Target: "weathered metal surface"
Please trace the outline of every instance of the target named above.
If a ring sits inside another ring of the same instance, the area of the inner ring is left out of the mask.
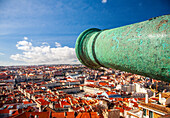
[[[96,69],[100,67],[107,67],[121,70],[142,75],[157,79],[158,79],[170,82],[170,75],[169,77],[170,69],[170,15],[166,15],[154,18],[153,18],[146,21],[117,28],[114,29],[104,30],[103,31],[95,28],[89,29],[80,34],[77,40],[76,45],[76,52],[77,56],[81,63],[91,68]]]

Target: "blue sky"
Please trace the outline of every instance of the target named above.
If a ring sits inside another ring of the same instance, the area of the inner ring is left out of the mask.
[[[42,64],[75,63],[79,63],[76,58],[74,51],[75,42],[79,34],[86,29],[91,28],[108,29],[126,25],[143,21],[153,17],[170,14],[170,0],[0,0],[0,65],[7,65],[30,64]]]

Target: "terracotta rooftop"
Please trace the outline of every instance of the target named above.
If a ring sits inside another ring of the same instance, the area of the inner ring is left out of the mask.
[[[99,115],[98,117],[97,112],[85,112],[81,113],[81,111],[76,118],[99,118]]]
[[[33,103],[32,100],[30,101],[23,101],[24,104],[29,104]]]
[[[74,112],[67,112],[67,117],[65,118],[74,118]]]
[[[115,109],[119,109],[121,113],[122,112],[123,114],[124,111],[125,110],[119,107],[115,107]]]
[[[37,114],[38,118],[49,118],[50,117],[50,113],[48,112],[25,112],[23,113],[22,113],[14,117],[15,118],[30,118],[30,116],[31,116],[35,117]]]
[[[52,116],[52,118],[55,118],[53,117],[58,118],[65,118],[65,112],[56,112],[54,113],[53,111]]]
[[[9,111],[10,110],[0,110],[0,114],[4,114],[7,113],[8,115]]]
[[[42,105],[48,105],[49,103],[49,102],[41,98],[39,99],[38,99],[35,101]]]

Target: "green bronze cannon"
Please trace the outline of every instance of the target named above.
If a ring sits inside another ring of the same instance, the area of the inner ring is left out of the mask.
[[[80,62],[90,68],[95,69],[102,67],[112,68],[141,75],[165,81],[170,82],[170,43],[170,15],[165,15],[150,19],[146,21],[133,24],[125,26],[112,29],[101,30],[96,28],[93,28],[86,30],[80,34],[76,42],[75,51],[76,49],[76,54]]]

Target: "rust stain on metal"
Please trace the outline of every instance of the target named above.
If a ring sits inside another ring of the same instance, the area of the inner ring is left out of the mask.
[[[167,20],[162,20],[163,21],[160,21],[159,25],[155,28],[159,29],[163,24],[165,24],[169,21]]]

